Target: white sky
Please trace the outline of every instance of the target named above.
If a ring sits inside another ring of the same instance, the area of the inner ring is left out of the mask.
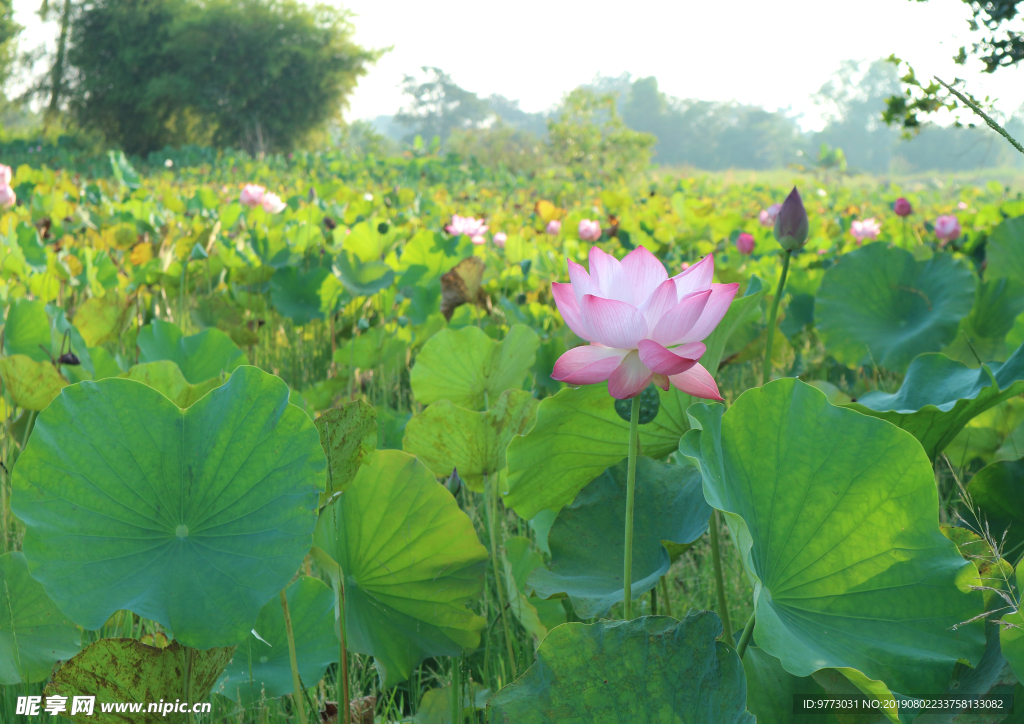
[[[970,12],[962,0],[931,0],[923,4],[912,0],[657,0],[647,3],[601,0],[514,0],[502,3],[462,0],[348,0],[339,4],[353,11],[357,42],[370,48],[394,46],[359,83],[346,117],[354,119],[394,113],[403,103],[399,85],[404,74],[412,74],[421,66],[439,66],[463,87],[484,96],[495,92],[520,101],[523,110],[540,111],[554,106],[567,91],[599,74],[618,75],[626,70],[636,76],[656,75],[662,90],[674,96],[710,100],[732,100],[803,113],[802,125],[810,129],[821,125],[820,117],[810,97],[846,59],[876,59],[894,52],[914,65],[920,77],[967,78],[972,94],[997,98],[996,107],[1009,114],[1024,104],[1024,68],[1003,69],[992,76],[955,65],[951,58],[960,46],[971,42],[966,22]],[[27,28],[22,37],[23,50],[55,41],[55,25],[41,23],[35,14],[41,0],[14,0],[15,19]]]

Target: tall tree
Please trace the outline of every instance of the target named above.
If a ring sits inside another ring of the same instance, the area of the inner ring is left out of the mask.
[[[428,141],[437,136],[443,144],[455,129],[475,128],[492,114],[487,101],[457,85],[450,76],[439,68],[425,66],[421,68],[424,78],[406,75],[401,86],[409,99],[406,107],[395,115],[395,121],[410,129],[410,136],[419,135]]]

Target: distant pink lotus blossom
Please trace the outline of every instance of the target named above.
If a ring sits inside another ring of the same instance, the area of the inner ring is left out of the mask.
[[[904,217],[909,216],[912,212],[912,207],[910,203],[906,198],[900,197],[894,202],[893,209],[897,216]]]
[[[557,220],[552,220],[547,223],[545,229],[546,233],[550,235],[559,235],[561,228],[561,221]]]
[[[570,283],[552,283],[552,292],[561,316],[574,333],[592,344],[571,349],[556,361],[551,378],[574,385],[593,384],[608,380],[608,392],[618,400],[637,397],[652,381],[666,391],[672,386],[688,394],[705,399],[722,400],[712,374],[697,362],[707,349],[702,342],[722,320],[740,285],[736,284],[713,284],[714,262],[710,255],[671,279],[661,262],[641,245],[620,261],[595,246],[589,252],[589,271],[572,261],[568,261]]]
[[[504,248],[507,241],[507,235],[503,232],[497,232],[492,237],[494,244],[500,248]]]
[[[252,207],[262,206],[264,197],[266,192],[265,187],[253,184],[246,184],[241,192],[239,200],[242,205]]]
[[[578,235],[581,240],[586,241],[597,241],[601,236],[601,227],[599,222],[587,219],[584,219],[579,222],[578,229]]]
[[[875,239],[881,233],[881,226],[873,217],[862,220],[854,220],[851,226],[851,233],[858,242]]]
[[[760,225],[767,227],[773,227],[777,216],[783,204],[776,203],[761,211],[759,217]]]
[[[960,201],[957,205],[959,210],[965,210],[968,208],[968,204],[964,201]]]
[[[445,227],[446,231],[454,236],[464,235],[470,237],[472,243],[476,245],[480,245],[484,244],[486,240],[484,234],[489,229],[482,219],[477,219],[473,217],[464,217],[457,215],[453,215],[451,223]]]
[[[754,236],[746,232],[741,232],[737,238],[735,243],[738,251],[743,255],[747,255],[751,254],[755,246],[755,240]]]
[[[279,213],[285,209],[287,205],[282,201],[278,195],[267,191],[263,196],[261,204],[266,213],[275,214]]]
[[[12,170],[10,166],[0,165],[0,185],[10,185],[12,178]]]
[[[943,241],[952,241],[958,238],[961,233],[961,227],[958,218],[954,215],[944,215],[937,218],[934,225],[936,236]]]
[[[5,207],[11,206],[15,204],[17,199],[14,189],[9,184],[0,185],[0,206]]]

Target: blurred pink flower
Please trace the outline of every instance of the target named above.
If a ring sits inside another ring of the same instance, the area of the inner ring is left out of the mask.
[[[15,204],[17,199],[16,194],[12,187],[8,184],[3,184],[0,188],[0,206],[5,207],[11,206]]]
[[[621,261],[593,246],[589,254],[590,272],[577,263],[568,261],[570,283],[552,283],[552,292],[561,315],[574,334],[592,343],[569,350],[556,361],[551,378],[574,385],[591,384],[608,381],[608,392],[619,400],[638,396],[652,380],[665,391],[671,385],[688,394],[706,399],[722,400],[712,375],[697,362],[706,350],[703,341],[721,321],[737,291],[739,284],[712,284],[714,265],[712,255],[670,279],[661,261],[640,245]]]
[[[493,243],[500,248],[504,248],[507,240],[507,235],[503,232],[498,232],[493,235]]]
[[[909,216],[912,212],[912,207],[910,203],[906,198],[900,197],[894,203],[893,208],[896,215],[902,217]]]
[[[751,254],[755,246],[755,240],[754,236],[746,232],[741,232],[737,238],[735,243],[738,251],[743,255],[747,255]]]
[[[601,235],[601,227],[599,222],[586,219],[579,221],[578,230],[578,235],[581,240],[586,241],[595,241],[599,239]]]
[[[873,217],[862,220],[856,220],[852,222],[851,229],[851,233],[858,242],[875,239],[881,233],[881,226]]]
[[[10,185],[12,178],[12,171],[11,167],[4,165],[0,165],[0,185]]]
[[[485,240],[484,233],[489,229],[482,219],[477,219],[473,217],[464,217],[457,215],[453,215],[451,223],[445,227],[446,231],[454,236],[464,235],[469,236],[473,244],[483,244]]]
[[[267,213],[274,214],[279,213],[285,209],[287,205],[275,193],[267,192],[263,195],[262,202],[262,207]]]
[[[552,220],[547,223],[545,229],[546,233],[550,235],[559,235],[561,228],[561,221],[557,220]]]
[[[777,216],[783,205],[776,203],[761,211],[759,217],[760,225],[767,227],[773,227]]]
[[[944,215],[937,218],[934,225],[936,236],[943,241],[951,241],[957,239],[961,233],[961,227],[958,218],[954,215]]]
[[[265,187],[253,184],[246,184],[241,192],[239,201],[243,205],[252,207],[261,206],[266,192]]]
[[[959,210],[965,210],[968,208],[968,204],[964,201],[960,201],[957,205]]]

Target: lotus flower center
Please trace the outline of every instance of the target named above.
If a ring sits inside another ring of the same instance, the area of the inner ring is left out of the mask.
[[[181,539],[186,538],[189,532],[188,526],[183,524],[179,524],[176,528],[175,532],[177,537]]]

